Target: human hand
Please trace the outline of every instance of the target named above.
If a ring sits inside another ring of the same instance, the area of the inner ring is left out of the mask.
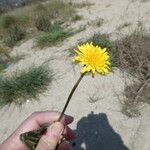
[[[42,136],[41,140],[40,140],[36,149],[37,150],[55,150],[55,148],[58,142],[61,138],[62,136],[68,140],[72,140],[75,138],[75,134],[68,126],[71,122],[72,124],[73,118],[70,116],[64,115],[61,121],[61,122],[53,122],[55,121],[59,118],[60,114],[59,112],[46,111],[44,112],[38,112],[34,113],[25,120],[16,130],[13,134],[0,145],[0,150],[28,150],[28,149],[20,140],[20,135],[23,133],[38,129],[45,123],[49,123],[50,125],[47,130],[46,134]],[[70,150],[71,148],[68,143],[64,142],[60,144],[58,148],[60,150]]]

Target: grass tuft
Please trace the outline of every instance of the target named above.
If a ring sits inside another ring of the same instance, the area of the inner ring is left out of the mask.
[[[18,21],[16,17],[11,15],[5,15],[3,16],[1,21],[2,21],[1,27],[3,28],[3,36],[2,34],[3,40],[6,46],[13,47],[18,41],[22,40],[25,34],[25,32],[20,28],[18,22],[16,21]]]
[[[100,100],[100,98],[94,95],[90,96],[89,95],[88,102],[91,103],[95,103]]]
[[[37,30],[32,30],[30,29],[35,29],[35,26],[38,30],[42,31],[49,27],[51,25],[51,21],[53,21],[53,22],[58,20],[67,21],[71,19],[75,14],[76,13],[74,7],[70,5],[70,4],[60,0],[53,0],[43,3],[37,2],[39,3],[33,3],[30,5],[25,6],[20,8],[17,8],[13,10],[8,11],[8,12],[1,15],[0,18],[0,37],[2,37],[1,40],[8,46],[13,47],[19,41],[24,38],[25,32],[26,34],[30,31],[32,31],[33,33]]]
[[[72,17],[75,13],[75,11],[73,7],[68,3],[60,0],[51,0],[51,2],[50,0],[48,4],[47,2],[47,6],[46,6],[48,10],[49,14],[51,18],[58,18],[63,20],[67,20]]]
[[[6,67],[7,69],[8,63],[6,60],[3,60],[0,56],[0,72],[3,71]]]
[[[123,24],[119,25],[117,29],[120,30],[127,27],[131,25],[131,23],[130,22],[126,22]]]
[[[76,8],[81,9],[85,7],[89,7],[95,4],[93,3],[91,3],[87,1],[80,3],[74,3],[70,2],[70,5],[74,6]]]
[[[39,94],[43,93],[51,82],[53,78],[53,73],[52,71],[47,69],[46,66],[40,65],[42,66],[34,67],[30,67],[28,70],[19,72],[10,77],[5,77],[1,76],[0,79],[0,106],[2,106],[13,103],[20,105],[26,102],[27,99],[37,99]]]
[[[142,26],[139,26],[137,30],[136,30],[130,35],[118,41],[117,44],[119,55],[120,63],[120,67],[124,70],[125,70],[134,77],[140,81],[134,83],[129,86],[126,87],[125,92],[126,99],[125,99],[122,111],[125,114],[130,117],[133,117],[139,114],[139,104],[144,102],[145,103],[149,103],[150,101],[150,95],[148,91],[150,90],[150,86],[149,88],[150,82],[150,49],[149,51],[150,45],[150,34],[146,34],[145,31]]]
[[[75,14],[77,15],[73,16],[72,21],[74,22],[78,21],[82,19],[82,16]]]
[[[50,22],[51,18],[50,18],[48,10],[43,4],[39,3],[39,5],[38,3],[34,10],[35,12],[35,26],[38,30],[42,31],[48,28],[51,24]]]
[[[44,31],[43,31],[39,37],[37,39],[37,45],[42,48],[46,46],[48,46],[52,44],[54,44],[59,41],[63,40],[73,34],[69,31],[64,31],[64,29],[62,28],[60,23],[55,23],[52,25]]]

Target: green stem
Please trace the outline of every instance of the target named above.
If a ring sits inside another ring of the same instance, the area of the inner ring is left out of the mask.
[[[71,99],[75,91],[83,77],[84,77],[85,73],[81,75],[80,78],[79,78],[74,86],[71,91],[66,102],[62,112],[61,113],[59,119],[57,120],[58,122],[61,121],[62,118],[64,114]]]

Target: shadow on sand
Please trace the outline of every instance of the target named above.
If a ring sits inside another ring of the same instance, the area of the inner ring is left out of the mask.
[[[111,126],[108,121],[106,114],[102,113],[98,114],[93,114],[93,112],[86,117],[84,117],[78,122],[77,127],[76,134],[77,132],[77,139],[72,142],[73,150],[129,150],[124,144],[119,134],[116,133]]]

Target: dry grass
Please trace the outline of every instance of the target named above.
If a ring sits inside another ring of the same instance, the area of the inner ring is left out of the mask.
[[[7,60],[7,61],[11,62],[12,59],[11,58],[9,53],[11,50],[7,47],[3,47],[5,46],[0,45],[0,56],[4,56]]]
[[[72,3],[71,0],[69,4],[74,7],[80,9],[84,8],[85,7],[89,7],[93,5],[94,5],[94,4],[87,1],[85,1],[81,3]]]
[[[82,16],[75,14],[77,15],[73,16],[72,21],[74,22],[78,21],[82,19]]]
[[[88,101],[90,103],[95,103],[101,99],[97,96],[95,95],[91,95],[93,96],[89,96]]]
[[[76,15],[74,8],[68,3],[66,3],[60,0],[53,0],[43,3],[34,3],[30,5],[19,8],[17,8],[13,10],[1,15],[0,18],[0,34],[1,40],[5,42],[5,44],[9,46],[13,46],[24,37],[21,35],[23,35],[29,31],[31,29],[37,28],[39,30],[43,30],[51,25],[51,21],[59,20],[63,21],[67,21]],[[39,32],[36,30],[31,30],[34,32]],[[78,18],[75,19],[79,19],[79,16]],[[16,33],[14,33],[15,30]]]
[[[126,22],[123,24],[119,25],[117,29],[120,30],[127,27],[131,25],[131,23],[130,22]]]
[[[150,34],[146,34],[145,31],[142,26],[139,26],[137,30],[136,30],[130,35],[118,41],[117,42],[117,48],[119,53],[120,65],[121,68],[129,73],[134,77],[138,79],[139,81],[134,83],[130,86],[126,86],[125,93],[126,99],[123,106],[122,112],[127,115],[127,116],[132,117],[136,116],[140,114],[138,108],[139,104],[142,102],[150,103],[150,86],[149,88],[150,82]]]

